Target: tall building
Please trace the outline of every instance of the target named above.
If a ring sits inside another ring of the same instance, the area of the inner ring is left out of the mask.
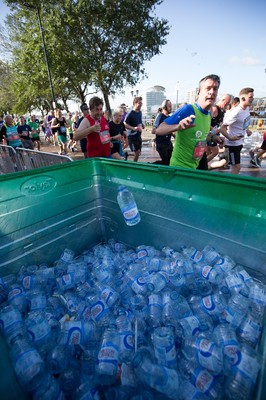
[[[165,92],[165,88],[161,86],[157,85],[148,89],[146,93],[146,105],[147,113],[153,113],[157,112],[158,107],[160,107],[164,99],[166,99]]]
[[[193,89],[193,90],[188,91],[187,96],[187,102],[190,103],[195,103],[197,96],[197,89]]]

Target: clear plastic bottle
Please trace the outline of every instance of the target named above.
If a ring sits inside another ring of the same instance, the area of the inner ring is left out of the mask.
[[[167,273],[163,271],[160,271],[156,272],[150,273],[148,278],[149,282],[152,286],[149,286],[152,288],[152,292],[154,293],[158,293],[164,289],[168,283],[169,282],[169,278]]]
[[[128,190],[126,186],[119,186],[118,191],[117,200],[125,221],[128,226],[132,226],[138,224],[140,221],[140,215],[133,194]]]
[[[201,278],[205,279],[211,283],[214,284],[218,285],[222,280],[223,278],[223,274],[216,268],[203,262],[204,263],[195,263],[194,266],[196,272]]]
[[[171,399],[177,399],[179,392],[179,376],[178,372],[172,369],[152,363],[150,359],[139,352],[137,352],[134,357],[132,361],[132,365],[134,369],[136,375],[140,381],[146,384]]]
[[[222,348],[212,341],[207,339],[202,336],[198,336],[197,338],[193,339],[184,339],[182,348],[182,352],[185,357],[189,360],[193,362],[197,361],[201,366],[207,369],[212,372],[217,374],[221,372],[223,368],[223,353]]]
[[[12,364],[19,382],[24,389],[28,392],[33,391],[38,387],[40,383],[44,373],[44,363],[40,355],[36,349],[28,343],[26,339],[19,335],[12,340],[10,354]]]
[[[10,286],[10,289],[8,293],[8,303],[12,305],[17,307],[23,316],[28,311],[29,307],[29,302],[25,292],[23,288],[20,284],[15,283]]]
[[[240,345],[236,337],[235,330],[228,324],[220,324],[213,330],[213,337],[217,344],[222,346],[224,356],[225,360],[224,367],[225,365],[224,373],[226,374],[231,373],[231,365],[235,363],[238,358],[238,354],[240,350]]]
[[[173,290],[174,291],[167,291],[163,293],[162,300],[163,307],[162,314],[162,320],[165,326],[171,325],[175,327],[178,320],[192,315],[192,312],[185,298],[177,292]]]
[[[63,400],[64,398],[63,394],[58,383],[57,379],[56,379],[52,376],[48,374],[45,374],[43,379],[42,379],[41,383],[34,394],[33,400],[59,400],[59,399]]]
[[[128,362],[131,360],[134,350],[134,332],[133,332],[131,323],[130,318],[129,318],[127,313],[122,311],[122,313],[121,311],[116,319],[116,322],[120,339],[119,350],[119,361],[122,362]]]
[[[183,246],[181,249],[183,255],[187,258],[191,260],[196,263],[200,263],[204,261],[204,254],[199,250],[194,247],[189,247]]]
[[[226,306],[222,313],[222,320],[224,320],[227,322],[235,329],[240,325],[243,319],[248,311],[250,303],[249,299],[245,297],[239,293],[235,293],[237,294],[234,294],[230,297]]]
[[[96,370],[100,376],[100,380],[102,384],[110,384],[115,383],[118,369],[119,347],[119,335],[117,329],[115,325],[111,325],[105,329],[103,336],[102,341],[98,355],[98,362]]]
[[[221,257],[215,264],[216,267],[221,269],[224,273],[228,272],[234,268],[236,264],[234,260],[228,256],[226,255],[225,255]]]
[[[206,245],[202,251],[202,252],[207,263],[208,263],[212,266],[214,265],[221,260],[221,256],[212,246]]]
[[[68,365],[73,353],[71,346],[59,344],[60,345],[56,345],[53,349],[51,349],[47,356],[46,361],[46,367],[48,372],[53,375],[57,375],[61,373]]]
[[[34,311],[29,313],[25,319],[25,327],[26,327],[29,339],[31,340],[39,352],[41,356],[45,356],[55,344],[55,339],[52,333],[51,328],[45,316],[44,311]]]
[[[177,368],[176,356],[176,352],[173,327],[159,327],[154,329],[153,336],[153,340],[155,356],[159,365],[162,365],[168,368]]]
[[[232,366],[231,372],[225,382],[225,389],[228,400],[229,399],[245,400],[250,398],[250,394],[254,388],[257,378],[257,377],[262,365],[262,356],[251,347],[245,344],[243,344],[237,354],[238,356]]]
[[[212,294],[204,297],[203,297],[201,301],[201,304],[204,310],[210,315],[220,315],[224,310],[226,306],[226,298],[222,294],[217,291]]]
[[[78,362],[73,360],[73,363],[63,370],[60,375],[58,381],[60,387],[62,391],[67,399],[71,399],[76,388],[79,387],[80,383],[80,366]]]
[[[162,322],[162,299],[160,295],[158,294],[150,294],[148,298],[148,316],[147,321],[149,326],[154,328],[160,326]]]
[[[221,385],[215,377],[205,368],[194,362],[184,359],[180,359],[178,365],[181,375],[188,378],[190,381],[196,388],[198,390],[205,395],[210,399],[214,399],[216,400],[223,399],[223,389]]]
[[[25,334],[24,324],[20,313],[17,307],[14,307],[10,305],[7,305],[7,306],[1,309],[0,312],[0,327],[2,331],[3,335],[7,341],[9,345],[13,338],[19,334],[22,336]]]
[[[239,341],[248,344],[252,347],[255,348],[259,341],[263,328],[262,320],[255,315],[249,313],[242,321],[240,325],[237,330],[237,337]]]

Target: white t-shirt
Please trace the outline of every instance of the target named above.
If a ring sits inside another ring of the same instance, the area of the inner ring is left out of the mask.
[[[225,139],[225,145],[232,146],[238,146],[243,144],[244,140],[244,136],[246,132],[246,130],[250,124],[250,117],[251,119],[249,107],[248,109],[243,110],[239,104],[238,106],[237,106],[233,109],[227,112],[226,113],[224,117],[223,124],[227,125],[228,127],[228,132],[229,136],[242,136],[239,140],[233,141],[231,141],[227,139]]]

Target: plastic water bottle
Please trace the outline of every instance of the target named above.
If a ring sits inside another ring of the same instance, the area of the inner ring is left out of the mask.
[[[19,334],[22,336],[25,334],[24,324],[22,318],[22,317],[17,307],[14,307],[10,305],[7,305],[7,306],[1,309],[0,312],[0,327],[2,331],[3,334],[9,345],[13,338]]]
[[[239,293],[236,293],[229,298],[228,302],[225,308],[222,312],[222,320],[224,320],[227,322],[235,329],[240,325],[247,312],[249,308],[250,303],[249,299],[243,296]]]
[[[198,390],[205,395],[210,399],[222,399],[223,394],[223,390],[221,385],[215,377],[205,368],[194,362],[184,359],[180,359],[178,366],[182,376],[187,377],[190,381],[196,388]]]
[[[251,285],[249,295],[249,299],[256,304],[259,305],[265,306],[266,304],[266,286],[260,282],[255,282]]]
[[[215,264],[216,267],[221,269],[224,273],[228,272],[234,268],[236,264],[234,260],[228,256],[227,255],[223,255]]]
[[[261,368],[262,364],[262,356],[249,346],[245,345],[242,345],[237,358],[232,366],[231,372],[225,382],[225,392],[228,399],[233,399],[242,400],[249,399],[256,382],[257,376]]]
[[[62,371],[59,377],[58,382],[61,389],[67,399],[72,398],[74,392],[79,385],[80,383],[80,367],[78,361],[71,363],[67,368]]]
[[[153,340],[154,346],[155,356],[157,360],[158,364],[162,365],[168,368],[176,368],[177,366],[176,357],[176,353],[173,327],[159,327],[154,329],[153,336]]]
[[[132,361],[132,365],[134,369],[136,375],[140,381],[146,384],[171,399],[177,399],[179,392],[179,377],[178,372],[172,369],[152,363],[152,362],[148,357],[144,357],[143,353],[137,352],[134,357]]]
[[[10,304],[17,307],[23,316],[28,311],[29,307],[29,302],[22,286],[18,284],[15,283],[10,286],[10,290],[8,293],[8,300],[9,304]]]
[[[162,300],[163,306],[162,315],[162,319],[165,326],[171,325],[175,327],[178,320],[192,315],[192,312],[185,298],[177,292],[173,290],[174,291],[167,291],[163,293]]]
[[[2,279],[1,277],[0,280],[0,304],[4,303],[6,301],[8,293],[8,290],[3,280]]]
[[[204,310],[210,315],[220,315],[224,310],[226,306],[226,300],[225,296],[217,291],[212,294],[204,297],[203,297],[201,301],[201,304]]]
[[[71,346],[59,344],[54,347],[54,348],[50,350],[49,354],[47,356],[46,363],[46,367],[48,372],[53,375],[57,375],[61,373],[68,365],[73,352]]]
[[[70,321],[66,321],[62,324],[61,331],[60,340],[60,344],[71,345],[96,346],[98,342],[99,329],[97,325],[93,320],[84,321],[77,321],[74,320]]]
[[[225,359],[225,366],[224,373],[226,374],[231,373],[231,365],[236,363],[236,361],[238,358],[238,354],[240,350],[240,345],[236,337],[235,331],[230,325],[226,324],[220,324],[213,330],[213,337],[217,344],[222,346],[223,352]]]
[[[94,382],[90,380],[90,381],[83,383],[74,391],[74,396],[72,397],[76,400],[97,400],[101,399],[101,397],[96,385],[95,384]],[[110,397],[110,399],[115,399],[114,397]],[[108,400],[108,398],[106,396],[104,397]]]
[[[157,271],[159,272],[154,272],[150,274],[149,273],[148,280],[151,285],[151,288],[153,293],[157,293],[164,289],[168,283],[169,282],[169,278],[167,273],[163,271]]]
[[[150,327],[157,327],[161,325],[162,321],[162,300],[160,295],[158,294],[150,294],[148,298],[148,317],[147,321]]]
[[[47,302],[46,294],[44,291],[35,289],[33,290],[28,292],[27,295],[30,305],[30,309],[31,311],[44,310],[46,306]]]
[[[19,382],[23,388],[27,391],[34,391],[39,385],[44,372],[44,363],[40,355],[36,349],[32,346],[22,337],[18,334],[13,340],[11,344],[12,346],[10,351],[10,355],[13,367]]]
[[[263,328],[262,320],[260,320],[257,316],[250,313],[243,319],[240,325],[237,330],[237,337],[239,341],[247,344],[254,348],[255,348],[259,341]]]
[[[115,325],[112,325],[105,329],[103,336],[101,346],[98,355],[98,364],[96,370],[99,375],[100,373],[100,380],[102,384],[111,384],[115,382],[118,369],[119,347],[119,335],[117,329]]]
[[[195,270],[200,277],[207,280],[208,281],[213,284],[215,284],[217,285],[222,281],[223,277],[222,273],[216,268],[209,265],[205,263],[195,263],[194,266]]]
[[[183,246],[181,249],[183,255],[187,258],[191,260],[196,263],[200,263],[204,261],[204,256],[203,252],[202,252],[194,247],[189,247]]]
[[[132,328],[131,322],[126,312],[121,312],[117,318],[116,317],[116,322],[118,330],[120,340],[119,349],[119,361],[122,362],[128,362],[131,360],[134,350],[134,334]]]
[[[182,350],[183,355],[189,360],[193,361],[197,360],[200,365],[205,368],[212,372],[217,374],[221,372],[223,368],[223,355],[222,348],[212,341],[200,336],[195,339],[187,339],[185,338],[183,343]]]
[[[45,356],[53,346],[55,344],[50,325],[45,317],[45,313],[41,311],[33,311],[28,314],[25,320],[25,324],[29,338],[42,356]]]
[[[39,386],[34,394],[33,400],[48,400],[63,399],[64,397],[57,380],[52,376],[48,374],[45,374]]]
[[[212,266],[214,265],[221,260],[221,255],[212,247],[208,245],[206,245],[202,251],[202,252],[207,263],[208,263]]]
[[[135,225],[140,222],[140,215],[133,194],[128,190],[126,186],[119,186],[118,191],[117,200],[125,221],[128,226],[132,226]]]

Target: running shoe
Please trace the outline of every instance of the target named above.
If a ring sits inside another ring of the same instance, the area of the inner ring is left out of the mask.
[[[259,168],[259,165],[256,163],[255,158],[254,160],[250,160],[250,164],[254,167]]]

